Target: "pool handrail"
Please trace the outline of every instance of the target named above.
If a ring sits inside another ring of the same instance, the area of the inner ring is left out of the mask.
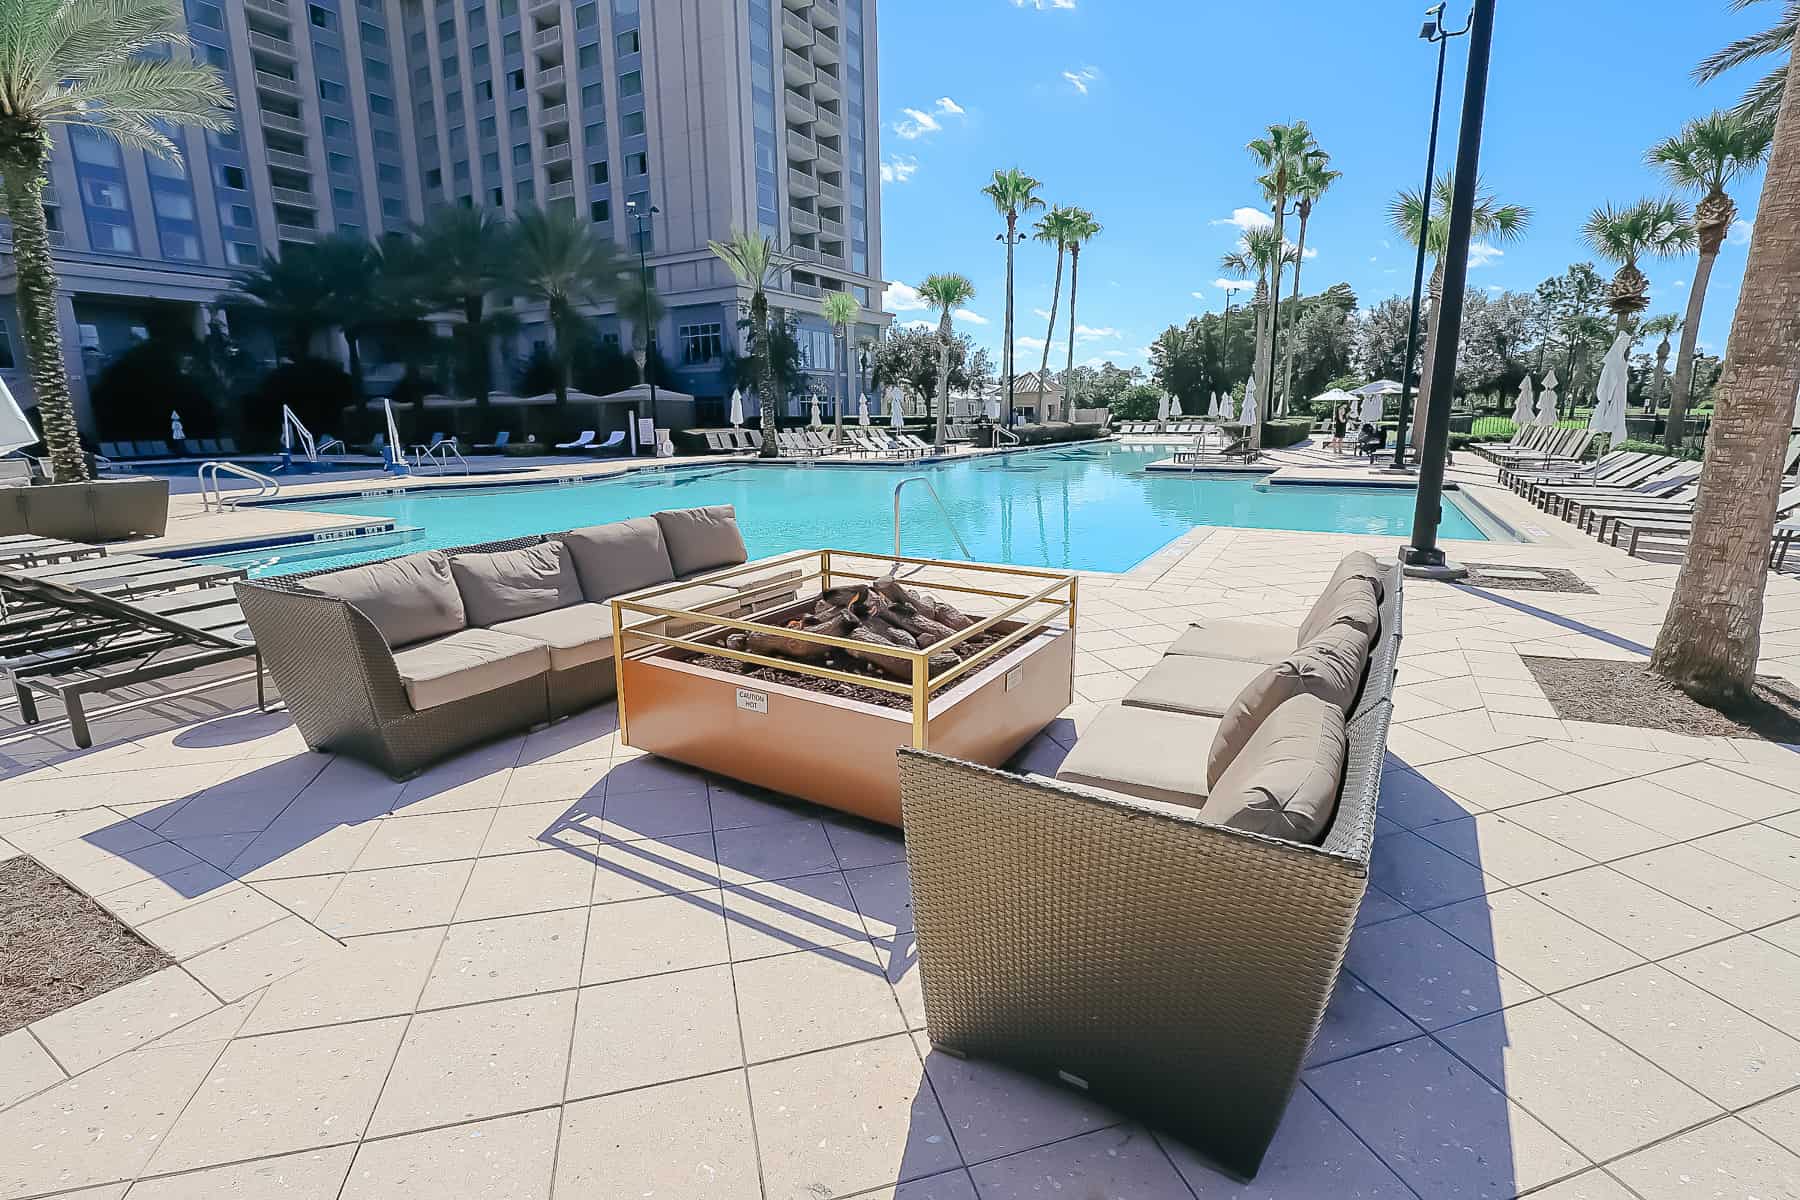
[[[218,460],[209,460],[198,468],[197,475],[202,495],[203,511],[234,511],[245,497],[233,497],[228,500],[224,495],[218,478],[221,473],[231,474],[250,480],[258,485],[258,490],[254,496],[247,498],[258,500],[280,494],[280,483],[272,477],[234,462]]]
[[[967,560],[974,562],[975,558],[955,526],[953,518],[935,488],[925,475],[907,477],[896,484],[893,494],[893,528],[894,556],[899,557],[902,553],[901,499],[904,489],[910,484],[923,484],[936,504],[946,525]]]

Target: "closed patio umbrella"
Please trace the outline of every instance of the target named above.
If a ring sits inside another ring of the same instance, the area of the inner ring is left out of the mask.
[[[1558,380],[1555,371],[1551,369],[1543,381],[1543,391],[1539,394],[1534,423],[1542,428],[1556,425],[1558,404],[1557,389]]]
[[[732,427],[741,427],[744,420],[743,397],[741,389],[734,389],[731,400],[729,419]]]
[[[890,423],[894,429],[902,428],[904,424],[903,404],[897,391],[890,392]]]
[[[859,395],[858,416],[858,424],[863,427],[868,427],[870,423],[869,402],[865,392]]]
[[[1257,391],[1257,382],[1253,373],[1248,381],[1238,423],[1246,427],[1252,427],[1258,424]]]
[[[1523,425],[1531,422],[1534,416],[1534,391],[1532,378],[1528,373],[1521,381],[1517,398],[1511,418],[1516,425]]]
[[[1182,407],[1178,396],[1172,396],[1169,405],[1169,412],[1171,417],[1180,418],[1183,414]]]
[[[1602,372],[1597,387],[1596,405],[1590,419],[1590,429],[1607,434],[1615,445],[1626,438],[1625,414],[1629,374],[1628,355],[1632,339],[1630,334],[1620,333],[1603,360]]]
[[[1171,398],[1166,392],[1160,398],[1158,409],[1158,421],[1166,421],[1170,418]]]
[[[171,423],[170,439],[174,442],[184,441],[186,437],[184,426],[178,411],[172,411],[170,419]]]
[[[1236,400],[1231,391],[1227,390],[1222,397],[1219,415],[1224,423],[1233,423],[1235,419]]]
[[[813,428],[821,428],[823,423],[821,417],[820,404],[820,400],[819,395],[815,394],[810,397],[811,411],[811,419],[810,423]]]

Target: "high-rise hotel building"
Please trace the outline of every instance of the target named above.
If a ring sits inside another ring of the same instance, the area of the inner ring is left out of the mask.
[[[97,370],[162,320],[204,324],[239,270],[333,230],[375,236],[405,229],[438,205],[569,207],[636,258],[638,213],[658,209],[642,236],[666,315],[657,328],[657,346],[687,392],[714,401],[732,390],[723,370],[748,295],[707,247],[738,229],[766,232],[799,261],[771,302],[800,316],[805,361],[824,378],[839,369],[834,341],[817,310],[825,291],[848,291],[866,312],[856,340],[872,340],[883,324],[875,0],[185,0],[194,53],[223,71],[238,100],[237,128],[230,133],[176,132],[185,156],[179,166],[83,130],[59,131],[46,204],[61,277],[60,320],[79,401]],[[8,256],[0,261],[0,375],[28,400]],[[510,357],[547,338],[541,315],[525,307]],[[601,311],[601,336],[632,344],[631,319]]]

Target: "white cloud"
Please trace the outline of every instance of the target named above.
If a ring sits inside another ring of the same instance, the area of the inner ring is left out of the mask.
[[[1740,218],[1732,223],[1728,235],[1728,239],[1731,244],[1741,246],[1749,244],[1753,229],[1752,221]]]
[[[965,114],[965,109],[948,96],[938,98],[935,104],[935,109],[939,114],[960,116]]]
[[[1066,70],[1062,72],[1062,76],[1080,95],[1087,95],[1091,84],[1097,81],[1101,77],[1098,69],[1091,66],[1086,66],[1074,71]]]
[[[1049,311],[1044,309],[1032,309],[1034,315],[1043,320],[1049,320],[1051,315]]]
[[[991,323],[989,319],[967,308],[962,308],[955,311],[954,315],[956,319],[980,326],[985,326]]]
[[[1111,327],[1092,327],[1082,324],[1077,324],[1075,331],[1078,339],[1083,340],[1106,338],[1115,338],[1119,336],[1119,330]]]
[[[1372,264],[1379,262],[1378,256],[1371,255],[1368,261]]]
[[[1247,207],[1240,207],[1233,210],[1232,214],[1225,218],[1214,219],[1209,223],[1215,226],[1230,225],[1246,231],[1268,227],[1274,224],[1273,218],[1269,213],[1257,208]]]
[[[900,323],[902,328],[911,329],[934,329],[936,323],[930,320],[916,319]]]
[[[1309,261],[1315,258],[1319,255],[1319,250],[1315,247],[1308,247],[1303,254],[1303,258]]]
[[[929,306],[914,287],[896,280],[888,285],[883,298],[883,307],[885,311],[900,313],[927,310]]]
[[[1027,336],[1020,336],[1015,339],[1015,346],[1022,349],[1035,350],[1042,349],[1046,344],[1045,339]]]
[[[1688,287],[1688,282],[1684,279],[1676,279],[1670,286],[1672,290],[1682,290]]]
[[[917,171],[919,163],[916,157],[894,154],[880,163],[880,179],[883,184],[902,184],[908,182]]]
[[[1223,278],[1218,278],[1213,281],[1214,288],[1230,293],[1251,288],[1255,285],[1249,280],[1235,280]],[[1209,297],[1203,292],[1192,292],[1193,298],[1205,300]]]
[[[902,108],[904,118],[893,125],[894,131],[903,140],[915,140],[928,134],[939,131],[942,127],[939,121],[929,113],[915,108]]]
[[[1476,241],[1469,244],[1468,269],[1477,269],[1490,265],[1505,255],[1504,251],[1488,243]]]
[[[1063,10],[1072,10],[1076,8],[1076,0],[1012,0],[1015,7],[1023,9],[1028,8],[1038,11],[1045,11],[1054,9]]]

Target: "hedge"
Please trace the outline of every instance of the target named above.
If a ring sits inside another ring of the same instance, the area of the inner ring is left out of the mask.
[[[1043,424],[1020,424],[1013,427],[1012,432],[1017,435],[1021,444],[1029,445],[1048,444],[1092,439],[1101,436],[1101,425],[1093,423],[1074,423],[1052,422]]]
[[[1312,424],[1311,419],[1290,419],[1265,422],[1263,427],[1262,444],[1265,449],[1278,449],[1293,446],[1307,440],[1311,436]]]

